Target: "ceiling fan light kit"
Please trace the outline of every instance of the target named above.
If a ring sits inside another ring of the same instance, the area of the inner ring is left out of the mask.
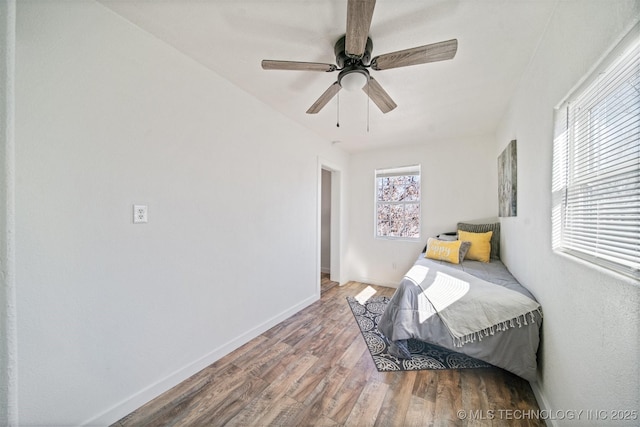
[[[377,56],[371,59],[373,44],[371,38],[368,36],[376,0],[348,0],[347,9],[347,23],[346,34],[337,41],[334,47],[336,64],[273,60],[262,60],[262,68],[266,70],[289,70],[330,72],[339,71],[338,78],[315,102],[305,113],[310,114],[317,114],[343,87],[349,91],[354,86],[360,86],[367,95],[383,113],[387,113],[398,106],[377,81],[369,74],[369,68],[377,71],[452,59],[456,56],[458,44],[456,39],[441,42],[393,52]]]
[[[359,88],[366,84],[370,77],[368,71],[365,69],[354,69],[350,70],[344,70],[340,73],[338,78],[338,82],[341,88],[345,89],[349,91],[354,91]]]

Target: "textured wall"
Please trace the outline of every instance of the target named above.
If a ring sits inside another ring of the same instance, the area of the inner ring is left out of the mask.
[[[0,213],[0,425],[17,425],[17,347],[15,299],[16,295],[15,284],[15,129],[15,39],[16,5],[15,0],[0,2],[0,59],[0,100],[0,204],[1,208]]]
[[[640,15],[640,1],[603,1],[559,2],[553,17],[499,131],[497,156],[513,138],[518,142],[518,217],[502,218],[503,259],[515,276],[537,296],[543,308],[544,317],[538,390],[549,410],[637,410],[640,406],[640,287],[638,282],[568,257],[556,254],[551,249],[551,183],[553,116],[554,108],[622,36]],[[606,420],[588,420],[585,416],[571,425],[636,425],[639,421],[615,422],[610,417]]]

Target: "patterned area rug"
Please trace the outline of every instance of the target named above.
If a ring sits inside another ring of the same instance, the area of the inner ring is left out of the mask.
[[[364,305],[360,304],[354,297],[346,297],[378,371],[440,370],[447,369],[478,368],[494,367],[489,364],[462,354],[438,346],[412,339],[408,341],[409,350],[412,355],[411,359],[400,359],[388,354],[388,345],[386,339],[377,329],[378,322],[390,298],[385,297],[373,297],[368,299]]]

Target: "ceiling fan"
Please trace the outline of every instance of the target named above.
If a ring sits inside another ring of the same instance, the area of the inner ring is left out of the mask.
[[[378,71],[395,68],[452,59],[457,51],[457,39],[450,40],[389,53],[377,56],[371,59],[372,41],[368,36],[376,0],[348,0],[346,34],[337,41],[334,48],[336,59],[336,64],[275,60],[262,60],[262,68],[266,70],[290,70],[332,72],[339,71],[338,78],[313,104],[305,113],[310,114],[316,114],[346,85],[348,80],[353,80],[357,76],[365,76],[365,84],[362,89],[384,114],[392,110],[398,106],[377,81],[370,74],[368,68]]]

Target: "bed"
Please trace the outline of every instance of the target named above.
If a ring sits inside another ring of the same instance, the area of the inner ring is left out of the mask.
[[[534,296],[514,278],[499,258],[499,223],[482,225],[459,223],[457,233],[437,239],[430,238],[425,249],[404,277],[379,320],[378,329],[389,342],[389,350],[395,357],[410,358],[406,340],[414,339],[434,344],[484,361],[513,373],[529,381],[535,381],[537,365],[536,356],[542,319],[542,311]],[[476,248],[484,247],[481,259],[472,250],[475,244]],[[482,234],[482,243],[476,240]]]

